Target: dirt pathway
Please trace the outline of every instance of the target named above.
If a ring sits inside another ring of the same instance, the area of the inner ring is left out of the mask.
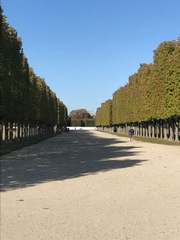
[[[123,138],[108,134],[94,131],[72,131],[47,140],[38,144],[30,146],[2,157],[1,164],[1,240],[100,240],[123,240],[127,239],[136,240],[180,240],[180,146],[168,146],[138,142],[130,143],[128,138]]]

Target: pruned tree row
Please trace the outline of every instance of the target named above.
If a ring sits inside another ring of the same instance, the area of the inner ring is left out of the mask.
[[[112,99],[105,102],[96,110],[96,126],[105,128],[110,131],[114,130],[126,134],[130,127],[134,126],[136,135],[161,138],[177,140],[178,142],[180,139],[180,40],[175,41],[167,41],[160,44],[158,48],[154,52],[153,64],[141,64],[137,72],[131,76],[129,78],[128,84],[116,90],[113,94]]]
[[[22,49],[22,41],[18,36],[16,30],[9,26],[3,13],[2,7],[0,5],[0,32],[1,30],[0,39],[0,77],[1,81],[0,85],[1,97],[1,104],[0,108],[1,112],[1,123],[0,127],[1,135],[1,140],[10,140],[14,138],[18,138],[35,135],[49,131],[51,131],[55,125],[66,125],[68,119],[66,106],[56,96],[56,95],[47,85],[44,79],[36,75],[31,67],[29,67],[28,61]]]

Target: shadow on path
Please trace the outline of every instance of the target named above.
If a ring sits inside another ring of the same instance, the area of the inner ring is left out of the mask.
[[[1,161],[1,191],[5,191],[24,187],[33,186],[37,184],[51,181],[69,179],[99,172],[136,166],[146,160],[141,160],[133,159],[133,156],[138,154],[137,150],[133,152],[133,149],[138,147],[130,146],[126,146],[120,139],[114,138],[104,138],[95,136],[91,131],[74,131],[69,133],[64,133],[42,142],[25,148],[19,151],[14,152],[8,155],[2,156]],[[114,145],[118,143],[118,146]]]

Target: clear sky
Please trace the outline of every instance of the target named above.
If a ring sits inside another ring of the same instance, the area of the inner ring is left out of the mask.
[[[153,59],[153,52],[163,41],[176,40],[180,37],[180,0],[13,0],[1,0],[5,16],[7,17],[7,22],[17,31],[18,35],[22,40],[24,52],[28,60],[29,65],[34,69],[35,74],[45,79],[46,83],[57,96],[67,107],[69,112],[76,109],[84,108],[91,112],[95,112],[98,107],[104,102],[112,97],[113,92],[128,82],[128,78],[138,70],[140,63],[152,63]]]

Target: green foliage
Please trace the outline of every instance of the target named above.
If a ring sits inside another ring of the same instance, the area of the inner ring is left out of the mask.
[[[107,126],[112,124],[112,100],[110,99],[105,102],[101,104],[101,108],[98,108],[96,112],[96,125],[100,125]]]
[[[106,102],[102,103],[101,107],[97,108],[96,115],[96,126],[101,126],[140,122],[147,122],[156,119],[166,120],[175,117],[177,119],[180,115],[180,40],[175,41],[163,42],[159,46],[154,52],[154,59],[152,64],[141,64],[137,72],[129,77],[129,82],[124,86],[119,88],[113,93],[112,102],[112,108],[104,107],[108,104]],[[112,117],[112,121],[108,123],[107,116],[111,113]]]
[[[70,119],[70,125],[73,126],[95,126],[95,123],[94,116],[93,116],[85,109],[79,109],[71,111],[69,115]]]
[[[88,118],[92,118],[91,114],[85,109],[79,109],[75,110],[72,110],[69,115],[71,118],[72,119],[81,119]]]
[[[95,125],[95,119],[93,118],[94,119],[87,118],[83,119],[84,122],[86,127],[94,127]]]
[[[60,126],[66,126],[68,123],[68,116],[67,109],[63,102],[58,99],[57,100],[57,106],[58,110],[57,115],[57,124]]]
[[[10,27],[6,21],[6,17],[3,15],[3,11],[0,4],[0,27],[1,31],[0,46],[0,75],[1,81],[0,85],[1,97],[1,122],[7,123],[7,122],[23,124],[29,124],[33,125],[38,124],[52,126],[56,124],[63,125],[67,125],[68,116],[66,106],[57,98],[55,93],[51,91],[49,87],[45,82],[45,80],[39,77],[34,73],[32,68],[29,67],[27,59],[24,54],[22,48],[22,44],[21,39],[17,36],[17,32],[11,27]]]
[[[72,119],[71,122],[71,126],[78,127],[78,126],[85,127],[85,126],[88,127],[94,127],[95,125],[95,119],[85,118],[83,119]]]

